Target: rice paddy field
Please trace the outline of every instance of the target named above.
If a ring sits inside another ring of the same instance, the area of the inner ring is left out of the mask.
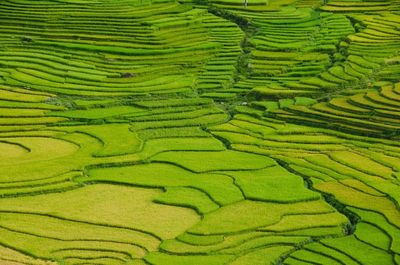
[[[249,0],[247,4],[239,0],[0,0],[0,265],[388,265],[400,265],[400,0]]]

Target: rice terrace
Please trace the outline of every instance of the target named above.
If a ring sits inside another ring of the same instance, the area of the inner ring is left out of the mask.
[[[356,265],[400,265],[400,0],[0,0],[0,265]]]

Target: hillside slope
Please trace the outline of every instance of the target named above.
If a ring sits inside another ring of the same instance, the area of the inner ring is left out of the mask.
[[[165,0],[2,0],[0,6],[0,264],[62,265],[117,265],[121,264],[198,265],[318,264],[329,265],[400,265],[400,0],[383,1],[249,0],[246,8],[242,0],[185,0],[178,2]]]

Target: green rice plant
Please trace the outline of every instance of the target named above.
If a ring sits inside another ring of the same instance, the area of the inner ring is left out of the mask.
[[[290,256],[290,257],[300,261],[303,261],[307,263],[316,263],[316,262],[329,265],[336,265],[343,264],[335,258],[319,254],[309,250],[300,250],[295,252]]]
[[[379,190],[377,187],[379,186],[378,183],[380,182],[375,182],[373,185],[373,187],[368,184],[368,185],[361,181],[355,179],[350,178],[346,179],[345,179],[338,181],[342,184],[347,186],[351,188],[353,188],[368,194],[370,195],[383,197],[386,195],[380,191]]]
[[[308,214],[327,213],[335,211],[321,200],[319,200],[308,202],[302,202],[287,204],[279,204],[246,200],[228,205],[221,208],[216,211],[204,216],[204,219],[189,230],[190,233],[209,235],[247,231],[267,226],[276,223],[281,219],[283,215],[292,214]],[[229,220],[228,222],[224,220]]]
[[[110,245],[108,250],[118,250],[118,247],[121,247],[121,252],[129,253],[131,251],[133,256],[139,257],[144,255],[150,249],[154,250],[158,243],[157,240],[146,234],[141,232],[127,229],[84,223],[35,214],[23,213],[2,213],[2,226],[17,233],[24,234],[24,233],[34,235],[37,237],[50,238],[58,242],[55,247],[62,247],[62,242],[74,241],[78,241],[77,248],[81,245],[84,250],[84,241],[94,241],[100,249],[101,245],[106,248],[108,242]],[[33,222],[41,223],[35,227],[28,225]],[[55,252],[67,253],[61,249]],[[101,243],[103,237],[105,242]],[[113,246],[112,242],[117,243]],[[128,258],[132,256],[128,254]],[[131,244],[133,241],[135,245]]]
[[[309,265],[310,263],[293,257],[289,257],[285,259],[284,264],[287,265]]]
[[[371,240],[376,240],[374,244],[385,245],[387,242],[387,237],[389,236],[391,241],[390,245],[390,249],[397,253],[400,246],[399,238],[395,236],[398,232],[399,228],[395,226],[387,221],[384,216],[376,212],[370,211],[349,207],[350,210],[360,216],[361,220],[367,224],[374,226],[375,229],[373,231],[377,232],[376,229],[380,230],[380,233],[376,234],[376,238],[371,237],[367,239],[365,237],[362,233],[358,233],[358,237],[359,237],[363,240],[367,240],[367,242]]]
[[[17,126],[34,125],[41,125],[52,124],[60,122],[67,121],[67,119],[59,117],[15,117],[11,119],[7,117],[0,117],[0,126],[6,126],[13,125]]]
[[[214,107],[211,108],[202,108],[198,109],[196,108],[179,111],[179,109],[174,110],[170,113],[165,109],[163,109],[163,113],[158,114],[154,112],[152,115],[140,116],[139,117],[140,113],[135,113],[132,115],[128,114],[123,117],[128,118],[131,122],[135,122],[158,121],[166,121],[184,119],[192,119],[208,115],[219,114],[225,114],[221,109]]]
[[[343,263],[347,264],[352,265],[358,264],[355,260],[351,258],[352,257],[341,252],[318,243],[312,243],[305,246],[306,249],[311,251],[331,258],[342,262]]]
[[[153,252],[148,255],[145,258],[146,261],[152,264],[174,265],[176,264],[189,265],[193,265],[201,263],[201,264],[220,265],[225,264],[230,261],[235,257],[232,255],[210,255],[206,256],[202,255],[197,256],[195,255],[189,255],[185,256],[181,255],[175,255],[166,253],[158,252]]]
[[[31,103],[38,102],[43,102],[50,98],[51,95],[42,94],[38,93],[32,93],[31,91],[24,89],[20,89],[5,87],[0,87],[1,91],[1,96],[0,98],[3,100],[13,101],[24,102],[33,102]]]
[[[392,262],[392,258],[390,254],[386,252],[379,249],[373,247],[358,240],[357,240],[355,236],[350,236],[348,237],[339,238],[333,239],[325,239],[321,240],[321,243],[326,246],[330,247],[351,256],[354,259],[363,264],[378,264],[376,263],[391,264]]]
[[[384,105],[382,107],[388,106],[389,107],[396,108],[398,105],[398,103],[394,100],[389,99],[381,96],[378,92],[374,91],[372,92],[368,92],[365,96],[367,99],[372,101],[380,105]]]
[[[164,250],[172,253],[181,254],[190,253],[203,254],[212,253],[227,254],[231,254],[236,251],[231,251],[229,250],[237,248],[242,245],[252,241],[267,236],[267,233],[263,232],[246,232],[246,233],[227,235],[198,235],[190,233],[186,233],[178,237],[178,240],[173,239],[164,241],[159,247]]]
[[[183,127],[159,128],[149,129],[138,131],[137,133],[140,138],[141,139],[145,140],[156,139],[171,138],[188,137],[196,137],[200,138],[204,137],[208,138],[211,135],[200,128],[201,127],[195,126],[186,126],[188,127]]]
[[[260,106],[264,107],[266,111],[272,111],[278,108],[279,108],[278,102],[272,101],[263,101],[259,102],[255,102],[254,105],[256,106]]]
[[[9,198],[1,201],[2,211],[38,214],[40,216],[48,216],[56,218],[60,222],[65,219],[80,223],[80,222],[109,227],[109,229],[117,228],[116,233],[111,233],[109,237],[130,237],[131,232],[123,233],[124,229],[137,231],[138,239],[144,244],[150,244],[153,250],[157,245],[157,240],[175,237],[196,223],[199,219],[198,215],[192,210],[179,207],[158,204],[151,202],[163,192],[157,189],[135,188],[131,187],[105,184],[87,186],[79,189],[60,193],[46,194],[33,197]],[[70,227],[66,224],[64,228],[53,232],[43,227],[42,235],[57,233],[65,238],[69,234],[63,232]],[[40,226],[31,226],[27,221],[25,225],[30,229],[39,232]],[[88,236],[95,237],[97,233],[88,231]],[[42,224],[51,226],[51,219]],[[36,241],[30,241],[25,243],[34,246]],[[39,248],[46,249],[46,245],[38,244]],[[80,229],[74,232],[79,239]],[[83,225],[82,229],[87,229],[89,225]],[[177,222],[181,224],[176,226]],[[18,224],[9,224],[15,226]]]
[[[16,158],[22,163],[15,163],[15,158],[10,157],[1,161],[0,166],[8,170],[1,170],[0,177],[3,182],[21,181],[31,181],[43,179],[48,179],[73,171],[80,170],[85,165],[94,159],[89,155],[94,151],[100,147],[98,141],[87,135],[75,133],[69,134],[54,132],[51,137],[45,136],[32,136],[8,137],[9,141],[15,143],[20,146],[25,148],[30,151]]]
[[[305,158],[305,160],[315,165],[322,167],[324,167],[342,175],[345,176],[351,177],[357,179],[366,183],[375,181],[381,178],[379,178],[379,177],[365,173],[354,168],[352,168],[346,165],[336,161],[325,155],[312,155],[314,156],[309,156]]]
[[[383,215],[392,223],[396,225],[398,224],[399,220],[394,204],[389,200],[383,197],[372,196],[356,190],[345,186],[339,183],[320,183],[315,185],[315,188],[324,192],[334,195],[336,199],[345,204],[351,206],[357,205],[360,209],[370,210],[375,211]]]
[[[329,101],[328,105],[333,108],[338,109],[345,111],[348,111],[353,113],[362,114],[371,114],[371,111],[365,108],[362,108],[352,104],[349,102],[348,98],[342,97],[338,98],[335,98],[330,101]]]
[[[248,253],[238,258],[231,263],[232,264],[237,265],[241,264],[246,265],[257,263],[269,262],[270,264],[277,261],[281,255],[292,250],[292,247],[288,246],[271,246],[273,247],[262,248]]]
[[[106,99],[90,100],[78,99],[74,101],[74,104],[79,108],[91,108],[99,106],[104,106],[111,105],[113,104],[115,100],[111,99]]]
[[[37,256],[42,256],[42,259],[48,259],[53,260],[59,263],[64,262],[64,264],[72,264],[67,261],[71,256],[67,253],[57,253],[59,249],[66,248],[75,249],[77,253],[82,247],[82,245],[87,247],[88,251],[75,254],[78,255],[83,255],[79,258],[86,259],[90,258],[90,254],[96,253],[104,256],[108,255],[109,258],[114,259],[116,258],[115,252],[118,252],[120,248],[120,252],[129,253],[129,252],[134,253],[141,249],[134,246],[129,247],[125,244],[110,242],[107,244],[91,241],[85,241],[67,242],[51,238],[47,238],[25,233],[19,233],[1,228],[2,239],[13,243],[11,244],[18,248],[29,249],[26,254],[34,257]],[[107,246],[111,250],[107,253],[98,253]],[[90,249],[98,249],[98,252],[90,252]],[[114,252],[113,254],[107,254],[111,252]]]
[[[300,105],[305,106],[312,105],[316,103],[317,103],[317,101],[311,98],[303,97],[296,97],[295,100],[295,105]]]
[[[384,230],[382,230],[374,225],[369,224],[365,223],[360,223],[358,224],[357,225],[357,230],[355,234],[358,240],[368,243],[380,249],[387,251],[390,249],[391,242],[391,238],[386,234]]]
[[[290,236],[298,236],[319,237],[339,237],[343,236],[344,230],[343,232],[343,227],[339,226],[331,226],[327,227],[315,227],[297,230],[290,231],[286,231],[278,234],[282,234]]]
[[[380,94],[385,97],[391,100],[400,101],[400,95],[395,93],[393,90],[394,89],[390,86],[385,86],[381,88]]]
[[[6,264],[11,263],[30,263],[34,265],[49,265],[56,264],[55,262],[41,259],[33,258],[30,256],[20,252],[13,249],[8,248],[4,246],[3,245],[0,249],[1,256],[0,260]]]
[[[313,183],[321,181],[331,181],[335,179],[326,174],[311,168],[307,167],[300,166],[296,164],[289,164],[290,168],[299,174],[300,174],[303,176],[307,176],[310,180]]]
[[[294,104],[294,100],[290,99],[281,99],[283,100],[279,100],[279,107],[282,108],[286,108]]]
[[[186,136],[180,137],[170,137],[166,138],[154,139],[147,140],[144,144],[139,156],[147,159],[161,153],[171,151],[171,150],[178,151],[224,151],[225,147],[222,143],[214,138],[208,137],[193,137],[184,135]]]
[[[260,249],[273,248],[280,245],[284,245],[286,248],[291,245],[293,247],[297,244],[307,241],[307,237],[291,236],[260,236],[244,242],[239,246],[226,249],[220,251],[220,253],[236,253],[240,252],[245,253],[251,253],[255,250]],[[270,258],[272,262],[278,259],[278,252]],[[238,260],[248,260],[249,256],[253,256],[255,253],[246,257],[246,255],[243,255],[244,257]],[[279,251],[279,248],[275,249]],[[281,251],[280,254],[284,254]],[[262,257],[257,257],[260,258]]]
[[[192,118],[172,120],[158,121],[152,121],[136,123],[131,124],[134,130],[137,131],[153,129],[160,129],[167,130],[180,127],[184,128],[191,127],[195,127],[209,125],[219,124],[224,122],[228,119],[228,115],[225,113],[218,113],[214,114],[206,115],[203,116]]]
[[[162,153],[153,157],[151,161],[160,162],[166,162],[179,165],[194,172],[206,172],[224,170],[237,170],[239,169],[244,170],[261,169],[276,164],[273,160],[268,158],[247,153],[233,151],[227,150],[228,151],[216,152],[195,152],[191,151],[181,152],[175,152],[171,151]]]
[[[399,88],[398,46],[399,8],[396,1],[344,1],[278,0],[249,2],[247,7],[239,0],[223,0],[171,2],[164,0],[89,0],[34,1],[11,0],[0,3],[0,229],[0,264],[50,264],[179,264],[386,264],[399,263],[399,201],[398,174]]]
[[[358,79],[345,71],[345,70],[344,66],[335,66],[329,69],[329,71],[330,75],[334,76],[334,77],[342,79],[342,82],[346,81],[349,82],[357,82],[358,80]]]
[[[373,12],[384,11],[388,9],[388,7],[383,4],[382,6],[356,6],[358,5],[350,6],[344,6],[328,5],[321,8],[323,10],[329,12]],[[341,2],[334,2],[335,4]],[[357,2],[352,2],[355,3],[359,3]],[[378,2],[381,3],[383,2]]]
[[[25,109],[23,108],[30,109],[45,110],[52,111],[61,110],[65,110],[65,107],[60,105],[50,104],[50,100],[48,100],[48,103],[35,103],[15,101],[4,100],[0,100],[0,103],[3,108],[16,108]]]
[[[235,178],[237,185],[239,185],[243,191],[244,195],[249,199],[273,202],[284,203],[304,201],[317,200],[320,198],[319,194],[314,193],[304,187],[303,179],[286,171],[278,165],[264,169],[250,172],[243,171],[229,172],[226,173]]]
[[[50,116],[64,117],[78,119],[103,119],[112,117],[125,115],[130,113],[139,112],[145,112],[145,110],[131,106],[115,106],[117,107],[101,108],[96,108],[85,110],[75,110],[65,111],[53,112],[46,114]]]
[[[336,152],[329,154],[330,158],[343,164],[350,167],[355,168],[355,169],[366,173],[372,175],[379,176],[385,178],[391,178],[392,173],[392,169],[374,161],[366,157],[356,153],[347,151],[343,151],[341,152]]]
[[[329,72],[324,72],[318,76],[322,79],[321,80],[332,83],[340,84],[348,82],[347,81],[347,80],[340,78],[342,77],[337,77]]]
[[[185,253],[191,253],[191,255],[204,254],[210,255],[211,253],[215,254],[228,255],[238,253],[242,253],[243,258],[239,258],[239,260],[248,260],[251,255],[247,257],[246,253],[251,253],[258,249],[264,249],[268,247],[275,248],[273,247],[280,244],[287,245],[294,245],[307,239],[306,237],[290,236],[273,236],[261,233],[262,232],[250,232],[245,234],[226,236],[224,242],[220,244],[204,246],[183,244],[181,242],[174,240],[165,241],[161,246],[162,249],[170,253],[176,253],[177,255],[181,255]],[[273,259],[277,258],[275,255]]]
[[[202,246],[206,246],[215,245],[224,242],[224,236],[220,235],[212,236],[207,236],[185,233],[177,237],[177,240],[181,241],[181,242],[193,245]]]
[[[9,109],[11,108],[0,108],[0,117],[5,118],[14,118],[39,117],[44,116],[45,112],[44,110],[31,109],[23,108],[20,109],[18,108]]]
[[[172,99],[165,99],[156,101],[152,100],[137,102],[135,102],[135,104],[143,107],[152,108],[157,108],[176,107],[182,106],[203,105],[207,105],[212,104],[212,100],[208,99],[200,98],[179,98],[175,99],[171,98]]]
[[[344,215],[334,212],[335,213],[315,214],[310,214],[302,216],[297,216],[289,215],[283,216],[281,220],[278,223],[262,228],[263,231],[268,231],[281,232],[293,230],[297,230],[310,228],[315,227],[332,227],[336,226],[341,227],[348,223],[348,219]]]
[[[194,209],[201,214],[205,214],[214,211],[220,207],[214,202],[204,193],[198,190],[191,188],[171,187],[167,187],[165,193],[155,199],[155,202],[165,204],[171,205],[184,206],[189,207]]]
[[[393,107],[382,105],[376,102],[374,102],[370,100],[362,94],[359,94],[352,96],[349,98],[349,102],[357,106],[363,107],[363,108],[379,110],[380,109],[390,109],[394,110],[395,108]]]
[[[100,182],[129,184],[139,186],[163,188],[164,187],[189,187],[201,190],[209,195],[213,200],[219,204],[227,204],[244,199],[241,192],[234,184],[232,179],[226,175],[218,174],[196,174],[180,167],[169,163],[152,163],[126,167],[93,169],[89,173],[90,178],[81,178],[80,181],[85,182],[92,182],[90,181]]]

